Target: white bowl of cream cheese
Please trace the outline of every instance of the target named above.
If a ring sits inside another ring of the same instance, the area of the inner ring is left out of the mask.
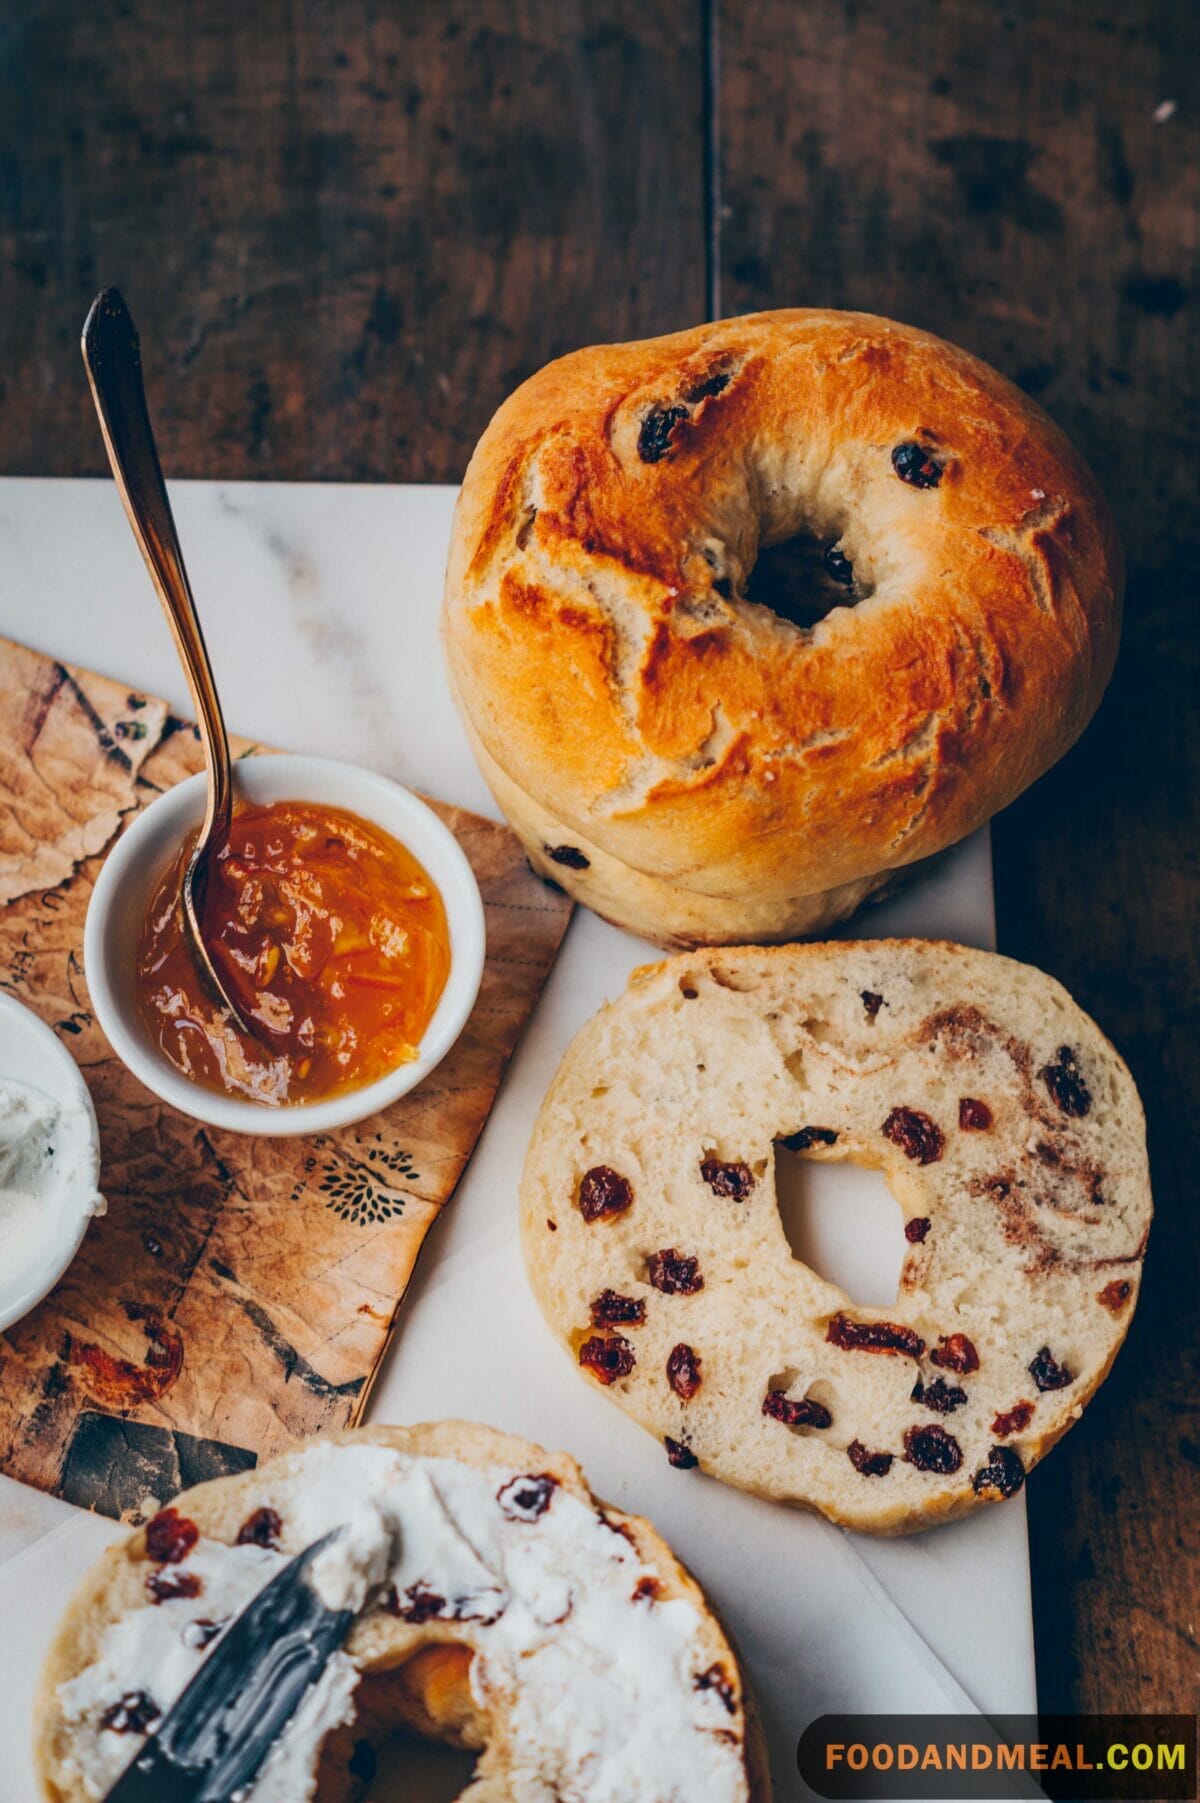
[[[95,1110],[77,1064],[55,1034],[30,1009],[8,995],[0,994],[0,1332],[11,1326],[43,1298],[71,1264],[92,1218],[105,1210],[98,1187],[100,1152]]]

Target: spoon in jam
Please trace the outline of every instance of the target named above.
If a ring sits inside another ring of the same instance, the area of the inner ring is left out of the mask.
[[[263,1038],[230,998],[204,942],[201,922],[212,857],[229,838],[232,810],[232,769],[226,728],[159,461],[144,392],[139,337],[121,292],[110,286],[99,293],[88,314],[82,334],[82,352],[112,471],[128,518],[167,617],[195,707],[208,778],[207,804],[202,828],[184,872],[181,888],[181,912],[188,948],[211,999],[227,1012],[236,1030],[261,1043]]]

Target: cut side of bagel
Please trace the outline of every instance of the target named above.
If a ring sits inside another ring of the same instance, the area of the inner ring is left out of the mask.
[[[634,973],[625,994],[586,1024],[567,1051],[538,1116],[521,1183],[522,1234],[529,1279],[547,1320],[582,1373],[664,1443],[667,1457],[759,1494],[810,1507],[845,1525],[882,1534],[917,1530],[1015,1494],[1028,1471],[1078,1417],[1110,1366],[1133,1314],[1152,1211],[1143,1112],[1129,1072],[1102,1033],[1051,977],[1007,959],[948,943],[907,940],[724,950],[680,956]],[[895,1305],[863,1308],[793,1255],[779,1215],[774,1174],[780,1144],[812,1160],[850,1160],[882,1171],[903,1215],[907,1246]]]
[[[648,1523],[598,1503],[574,1460],[476,1424],[445,1422],[409,1428],[373,1428],[317,1438],[251,1472],[197,1486],[103,1557],[71,1602],[43,1672],[36,1710],[35,1749],[43,1795],[59,1803],[101,1799],[202,1663],[225,1623],[296,1553],[335,1527],[343,1533],[313,1566],[315,1585],[326,1604],[358,1611],[349,1638],[305,1697],[259,1773],[245,1803],[345,1803],[364,1794],[373,1772],[372,1747],[398,1727],[480,1752],[465,1798],[477,1803],[547,1803],[567,1794],[583,1803],[673,1803],[678,1797],[765,1803],[770,1794],[761,1732],[734,1652],[696,1584]]]
[[[1110,512],[1085,464],[1044,412],[991,368],[930,333],[866,314],[795,308],[724,320],[649,341],[584,348],[540,370],[504,402],[476,447],[457,503],[446,581],[442,629],[451,684],[486,778],[537,869],[612,921],[666,945],[776,941],[826,929],[893,877],[965,837],[1061,756],[1088,723],[1112,670],[1119,632],[1124,567]],[[826,595],[821,608],[795,607],[762,573],[791,546],[808,547]]]

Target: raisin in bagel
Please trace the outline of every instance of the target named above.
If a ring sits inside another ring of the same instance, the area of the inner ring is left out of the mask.
[[[669,946],[788,939],[841,920],[896,872],[962,838],[1013,798],[1071,745],[1095,709],[1116,657],[1123,572],[1110,514],[1088,470],[1049,418],[989,367],[931,335],[868,315],[798,310],[733,319],[646,342],[586,349],[545,367],[504,402],[475,450],[457,506],[445,595],[444,638],[452,683],[483,774],[537,869],[609,919]],[[840,605],[810,626],[746,597],[759,551],[801,537],[814,541]]]
[[[598,1504],[573,1459],[476,1425],[450,1422],[409,1428],[372,1428],[313,1440],[253,1471],[200,1485],[102,1558],[68,1608],[41,1680],[34,1737],[43,1795],[59,1803],[103,1797],[161,1711],[180,1693],[219,1630],[291,1555],[337,1525],[347,1530],[313,1570],[327,1603],[360,1610],[348,1640],[306,1697],[255,1782],[246,1803],[329,1803],[361,1795],[372,1774],[371,1744],[399,1725],[482,1753],[464,1797],[475,1803],[546,1803],[568,1795],[582,1803],[675,1803],[678,1798],[769,1800],[761,1734],[733,1652],[698,1587],[647,1522]]]
[[[522,1179],[522,1234],[530,1281],[549,1323],[580,1368],[666,1445],[667,1456],[760,1494],[811,1507],[844,1525],[882,1533],[910,1532],[1005,1497],[1076,1418],[1108,1370],[1135,1304],[1151,1209],[1142,1109],[1128,1070],[1092,1021],[1045,974],[994,955],[939,942],[885,941],[692,953],[634,973],[626,992],[580,1030],[542,1104]],[[895,1307],[862,1308],[792,1255],[775,1202],[776,1141],[809,1157],[881,1168],[903,1213],[908,1244]]]

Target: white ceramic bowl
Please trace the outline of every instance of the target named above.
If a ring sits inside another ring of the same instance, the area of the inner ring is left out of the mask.
[[[235,767],[235,798],[258,804],[288,800],[330,805],[354,812],[398,838],[424,866],[442,895],[449,927],[451,959],[446,987],[420,1044],[417,1060],[401,1065],[373,1083],[323,1100],[277,1107],[210,1091],[188,1079],[166,1059],[148,1030],[135,1001],[135,951],[155,885],[187,832],[202,822],[206,778],[199,774],[172,788],[146,808],[115,843],[95,885],[85,924],[84,969],[96,1017],[118,1056],[148,1089],[181,1112],[213,1126],[256,1135],[286,1136],[316,1133],[351,1123],[381,1111],[421,1082],[449,1051],[464,1026],[476,998],[484,967],[485,933],[482,903],[472,868],[453,835],[428,806],[409,791],[375,773],[332,759],[296,753],[244,758]]]
[[[91,1219],[105,1207],[97,1188],[100,1163],[99,1139],[93,1104],[77,1064],[56,1035],[33,1012],[11,996],[0,994],[0,1082],[18,1083],[39,1091],[63,1109],[54,1162],[56,1167],[28,1231],[9,1241],[6,1233],[0,1237],[0,1332],[15,1323],[45,1296],[71,1264]]]

